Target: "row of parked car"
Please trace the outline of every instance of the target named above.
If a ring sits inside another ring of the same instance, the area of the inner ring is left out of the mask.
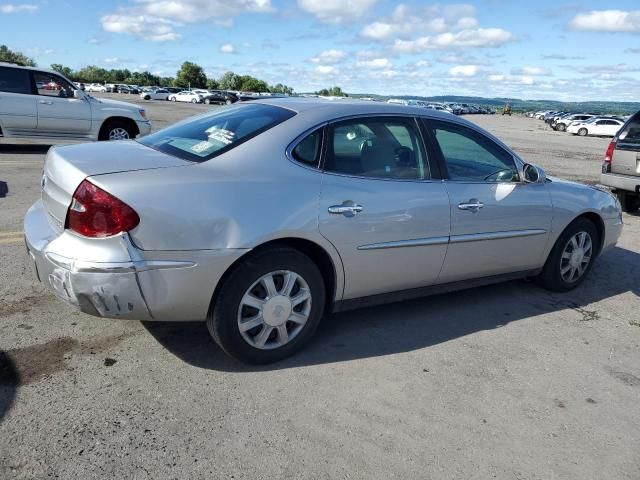
[[[495,110],[489,107],[468,104],[430,102],[422,100],[406,99],[389,99],[386,103],[421,107],[434,110],[443,111],[457,115],[468,114],[496,114]]]
[[[555,130],[569,133],[580,136],[605,136],[614,137],[624,124],[627,118],[619,116],[601,115],[594,113],[581,113],[557,111],[541,111],[537,112],[528,112],[526,116],[542,120]]]

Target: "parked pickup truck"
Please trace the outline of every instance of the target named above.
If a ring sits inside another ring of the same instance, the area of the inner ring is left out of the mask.
[[[607,149],[602,167],[601,183],[611,188],[617,195],[624,212],[637,212],[640,206],[640,112],[636,112],[623,126],[614,137]]]

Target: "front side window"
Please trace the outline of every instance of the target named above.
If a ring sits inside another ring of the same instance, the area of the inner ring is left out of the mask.
[[[27,94],[31,94],[31,84],[29,76],[29,71],[27,70],[16,68],[0,67],[0,92]]]
[[[519,180],[518,171],[513,156],[487,137],[467,127],[447,122],[432,122],[431,127],[433,135],[439,146],[448,170],[449,179],[457,181],[490,182],[506,182]]]
[[[421,180],[430,178],[428,166],[420,137],[414,120],[401,118],[362,118],[336,123],[330,129],[327,156],[324,167],[326,171],[350,175],[386,179]]]
[[[74,98],[74,88],[67,81],[56,75],[43,72],[34,72],[34,78],[39,95],[50,96],[65,98]]]
[[[232,149],[247,140],[293,117],[295,113],[287,109],[264,104],[244,104],[225,108],[181,122],[138,140],[140,143],[165,153],[193,162],[203,162]]]

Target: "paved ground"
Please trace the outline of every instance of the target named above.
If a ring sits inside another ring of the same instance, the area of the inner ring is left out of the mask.
[[[0,193],[8,186],[8,194],[0,200],[0,478],[122,479],[273,478],[524,479],[640,479],[640,217],[625,215],[625,229],[618,247],[600,259],[583,287],[566,295],[551,294],[523,281],[327,317],[311,347],[294,358],[272,366],[251,369],[227,359],[211,341],[203,324],[154,324],[100,320],[78,313],[57,301],[35,283],[21,246],[21,218],[38,195],[40,173],[46,147],[35,144],[10,145],[0,140]],[[595,183],[607,140],[575,137],[546,130],[539,121],[517,117],[479,116],[470,118],[497,134],[526,158],[545,167],[549,173]],[[149,115],[157,126],[212,107],[149,103]]]

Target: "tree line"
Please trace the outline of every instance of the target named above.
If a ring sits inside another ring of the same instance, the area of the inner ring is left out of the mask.
[[[181,88],[199,88],[254,92],[260,93],[267,92],[285,94],[294,94],[293,88],[280,83],[271,86],[265,81],[249,75],[242,75],[229,71],[218,78],[209,78],[202,67],[195,63],[187,61],[182,64],[175,77],[167,77],[155,75],[147,71],[140,72],[127,69],[107,69],[93,65],[86,66],[78,70],[74,70],[61,64],[52,64],[50,68],[56,71],[76,82],[89,83],[119,83],[146,86],[159,86],[164,87],[173,86]],[[35,61],[24,54],[10,50],[6,45],[0,45],[0,62],[6,62],[26,66],[36,66]],[[338,86],[327,89],[323,89],[314,93],[325,96],[348,96]]]

